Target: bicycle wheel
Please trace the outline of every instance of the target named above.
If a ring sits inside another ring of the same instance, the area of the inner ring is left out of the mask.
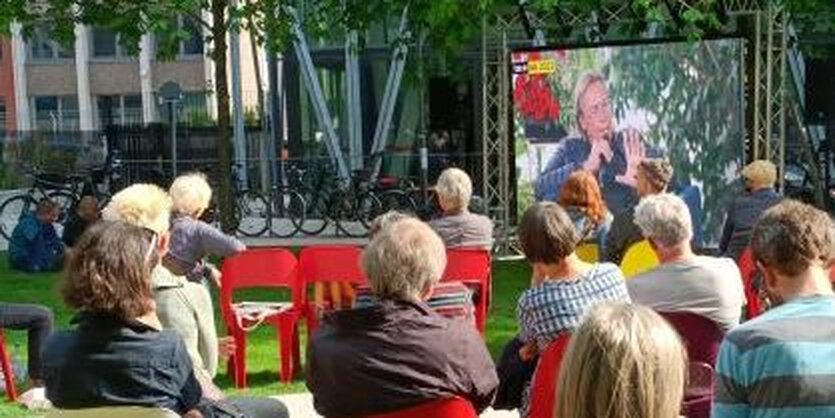
[[[381,203],[383,213],[393,210],[405,213],[413,214],[417,214],[417,204],[407,193],[402,190],[396,189],[390,189],[376,194]]]
[[[344,195],[337,199],[336,214],[336,222],[337,228],[349,237],[357,238],[366,237],[371,221],[378,216],[383,213],[380,201],[373,193],[364,193],[356,197]]]
[[[5,200],[0,207],[0,233],[6,240],[10,240],[13,231],[21,217],[25,214],[35,209],[37,204],[31,196],[23,194],[13,196]]]
[[[306,203],[303,221],[300,224],[299,230],[306,235],[313,236],[321,234],[326,228],[330,222],[330,216],[329,205],[326,197],[322,194],[308,193],[308,198],[304,199]]]
[[[237,229],[241,234],[250,237],[255,237],[260,236],[268,229],[267,220],[269,213],[269,209],[267,201],[258,191],[247,191],[237,195],[235,204]]]
[[[74,210],[75,206],[78,201],[78,197],[72,193],[62,190],[57,190],[48,192],[47,197],[58,205],[61,210],[57,223],[63,223],[72,210]]]
[[[297,234],[305,222],[305,216],[306,204],[303,197],[298,192],[291,190],[278,191],[273,201],[272,212],[271,216],[270,231],[276,236],[282,238],[288,238]]]

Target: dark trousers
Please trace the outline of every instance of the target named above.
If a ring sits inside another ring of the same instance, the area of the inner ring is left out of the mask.
[[[231,397],[226,399],[229,403],[234,405],[249,418],[289,418],[289,413],[284,404],[278,400],[264,397]]]
[[[28,331],[28,371],[30,379],[37,380],[42,380],[42,351],[45,340],[52,331],[53,323],[53,313],[47,308],[39,305],[23,304],[0,303],[0,328],[4,328]]]

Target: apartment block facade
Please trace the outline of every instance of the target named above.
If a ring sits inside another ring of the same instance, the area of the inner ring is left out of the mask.
[[[192,37],[179,45],[179,51],[173,59],[165,61],[158,60],[153,36],[142,37],[138,56],[131,56],[120,43],[118,34],[106,29],[78,25],[75,30],[76,39],[72,46],[62,45],[50,37],[48,27],[37,28],[31,36],[24,37],[19,27],[13,28],[11,40],[0,40],[0,128],[9,131],[96,131],[111,125],[143,125],[168,119],[167,106],[160,102],[156,92],[166,81],[175,81],[183,88],[184,95],[179,112],[189,118],[212,120],[217,116],[213,93],[214,86],[214,64],[206,55],[205,37],[197,24],[180,18],[179,23]],[[243,90],[257,91],[253,67],[252,50],[247,37],[241,35]]]

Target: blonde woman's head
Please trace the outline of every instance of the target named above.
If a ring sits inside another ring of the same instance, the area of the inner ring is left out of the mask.
[[[562,364],[557,395],[555,418],[678,418],[686,378],[687,356],[678,334],[657,314],[648,308],[624,303],[604,303],[593,308],[573,335]]]
[[[439,202],[442,208],[446,212],[453,212],[462,210],[467,208],[470,202],[472,195],[472,183],[468,174],[462,170],[457,168],[448,168],[441,173],[437,181],[435,188],[439,198]]]
[[[169,193],[173,202],[173,208],[176,213],[187,216],[198,217],[209,206],[212,195],[212,190],[207,181],[206,176],[202,173],[196,172],[179,176],[174,181],[169,189]]]
[[[167,234],[169,228],[170,214],[172,206],[171,198],[165,191],[153,184],[134,184],[116,193],[102,212],[102,219],[108,221],[120,221],[153,231],[159,235]]]

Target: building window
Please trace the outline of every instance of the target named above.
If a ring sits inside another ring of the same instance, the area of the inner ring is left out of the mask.
[[[30,57],[35,60],[69,59],[74,58],[74,47],[66,48],[50,37],[50,28],[45,25],[39,25],[33,32],[32,36],[28,41]]]
[[[104,128],[111,125],[141,125],[143,122],[142,101],[140,95],[121,95],[97,96],[96,103],[98,112],[100,128]]]
[[[79,129],[79,120],[77,96],[38,96],[33,98],[34,110],[34,126],[39,130],[66,131],[73,131]]]
[[[111,30],[103,28],[93,28],[91,32],[91,37],[92,49],[91,53],[93,58],[111,59],[114,58],[126,58],[132,56],[129,52],[121,43],[121,37],[115,32]]]
[[[180,51],[181,55],[203,55],[204,51],[204,40],[200,24],[190,17],[182,17],[180,20],[180,25],[183,30],[189,34],[189,39],[185,41],[181,42]]]
[[[0,133],[1,133],[7,130],[7,118],[8,120],[5,98],[0,97]]]

